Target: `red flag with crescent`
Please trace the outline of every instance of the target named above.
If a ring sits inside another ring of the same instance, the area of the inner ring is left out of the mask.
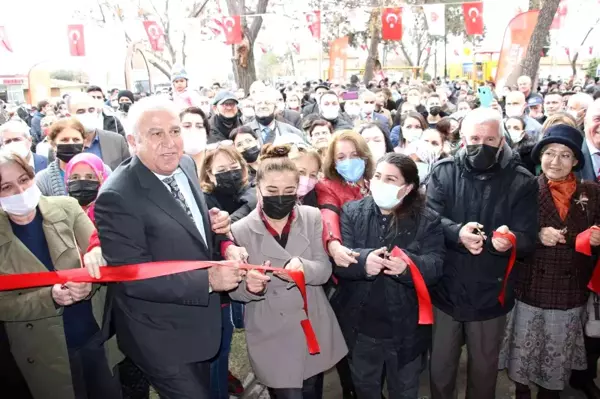
[[[222,25],[223,33],[225,40],[225,44],[232,45],[241,43],[243,38],[242,35],[241,18],[238,14],[233,16],[226,16],[222,17]]]
[[[305,16],[307,24],[313,38],[316,39],[321,39],[321,12],[317,10],[318,11],[314,11],[306,13]]]
[[[6,29],[4,26],[0,26],[0,48],[4,47],[8,52],[13,52],[13,50],[6,33]]]
[[[402,8],[384,8],[381,16],[382,22],[382,40],[388,40],[401,41],[403,32],[402,21]]]
[[[73,25],[68,25],[68,35],[70,54],[72,56],[85,56],[84,26],[81,24],[77,24]]]
[[[551,25],[549,29],[552,30],[558,30],[562,28],[564,24],[564,22],[568,13],[568,8],[567,1],[565,0],[561,0],[558,7],[554,17]]]
[[[160,51],[158,52],[164,51],[164,34],[162,29],[157,22],[153,21],[143,21],[144,27],[146,31],[148,38],[150,44],[153,51]]]
[[[483,14],[483,2],[469,2],[462,4],[464,16],[466,34],[470,35],[482,35],[484,27]]]

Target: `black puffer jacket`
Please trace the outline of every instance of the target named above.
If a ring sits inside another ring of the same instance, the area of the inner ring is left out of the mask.
[[[466,151],[462,148],[454,158],[445,159],[437,163],[432,169],[427,187],[427,204],[441,215],[447,249],[443,277],[432,291],[432,300],[436,307],[460,321],[478,321],[492,319],[508,313],[514,305],[513,289],[510,280],[507,288],[505,306],[501,305],[498,300],[511,251],[499,253],[493,249],[491,235],[501,225],[507,225],[517,238],[517,258],[523,258],[534,251],[537,234],[538,197],[538,184],[534,177],[521,165],[509,146],[504,144],[498,164],[489,171],[478,172],[471,169],[465,159]],[[477,222],[482,225],[488,238],[480,255],[472,255],[459,241],[459,232],[463,225],[469,222]]]
[[[418,325],[418,303],[410,271],[398,276],[389,276],[382,274],[374,278],[367,276],[365,269],[366,259],[372,251],[384,246],[391,248],[398,246],[411,258],[419,269],[427,285],[434,284],[441,275],[445,250],[443,232],[439,217],[436,213],[426,208],[422,208],[402,218],[394,225],[384,220],[372,197],[368,196],[360,200],[347,203],[342,207],[341,222],[343,244],[359,253],[358,263],[346,267],[334,267],[334,273],[339,279],[338,287],[331,301],[332,306],[337,316],[348,347],[352,350],[358,333],[363,332],[368,328],[369,314],[364,311],[372,305],[384,310],[392,336],[400,365],[407,364],[428,348],[431,337],[431,326]],[[371,301],[375,295],[382,300],[381,306]],[[384,291],[384,295],[378,295],[378,289]]]

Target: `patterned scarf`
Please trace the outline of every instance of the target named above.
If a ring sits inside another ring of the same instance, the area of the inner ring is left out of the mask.
[[[571,199],[576,190],[576,180],[575,176],[572,172],[565,180],[557,181],[548,180],[548,186],[561,220],[565,220],[569,210]]]

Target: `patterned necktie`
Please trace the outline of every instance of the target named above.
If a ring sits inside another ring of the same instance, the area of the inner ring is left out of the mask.
[[[179,204],[190,218],[195,223],[192,213],[178,185],[176,181],[174,176],[165,178],[161,181],[168,185],[171,193],[173,197]]]
[[[264,127],[263,130],[263,143],[266,143],[270,136],[272,132],[272,129],[269,127]]]

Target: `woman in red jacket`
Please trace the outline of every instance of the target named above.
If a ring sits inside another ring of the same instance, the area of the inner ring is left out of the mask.
[[[326,154],[323,167],[324,178],[316,186],[317,201],[322,213],[323,225],[323,240],[325,247],[334,260],[337,266],[347,267],[351,263],[356,263],[356,258],[358,254],[343,246],[340,229],[340,212],[343,205],[350,201],[361,199],[369,193],[368,181],[372,178],[374,171],[374,164],[368,145],[361,135],[351,130],[340,131],[332,140]]]
[[[361,199],[369,193],[368,183],[373,176],[375,167],[368,145],[361,135],[351,130],[341,131],[334,136],[326,152],[323,167],[324,179],[318,182],[315,188],[318,204],[321,210],[323,223],[323,240],[325,247],[337,266],[347,267],[352,263],[357,263],[358,253],[344,246],[342,242],[340,227],[340,214],[342,206],[348,202]],[[343,398],[355,398],[348,360],[344,357],[336,366],[343,392]]]

